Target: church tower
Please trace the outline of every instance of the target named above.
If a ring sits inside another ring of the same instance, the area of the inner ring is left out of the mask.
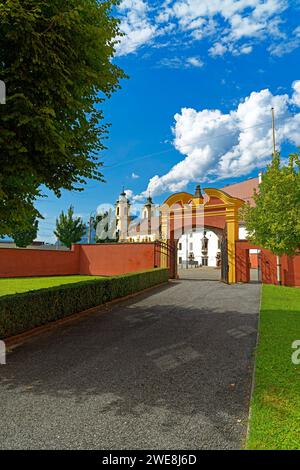
[[[149,196],[147,199],[147,201],[142,210],[142,218],[144,223],[143,226],[145,223],[146,220],[147,222],[146,221],[147,230],[147,235],[151,235],[152,233],[151,221],[155,215],[155,205],[150,195]]]
[[[117,229],[119,236],[119,241],[126,241],[128,236],[128,231],[130,219],[130,204],[123,187],[123,191],[120,195],[116,203],[116,223]]]

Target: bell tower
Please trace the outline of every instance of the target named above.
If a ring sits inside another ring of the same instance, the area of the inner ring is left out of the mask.
[[[130,217],[130,203],[126,195],[124,188],[116,203],[116,223],[117,229],[119,236],[119,241],[126,241],[128,236],[128,232]]]
[[[148,196],[147,201],[143,208],[142,213],[142,217],[143,221],[147,221],[147,234],[150,235],[152,234],[152,230],[151,223],[152,219],[154,216],[155,205],[149,193],[149,198]]]

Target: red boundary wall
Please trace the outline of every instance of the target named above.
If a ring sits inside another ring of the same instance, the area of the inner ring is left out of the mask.
[[[269,251],[254,245],[245,240],[240,240],[236,242],[236,274],[237,282],[249,282],[250,278],[250,264],[249,249],[258,249],[261,251],[260,258],[262,282],[268,284],[278,284],[277,279],[277,273],[276,256]],[[292,257],[289,257],[285,255],[281,257],[281,272],[282,284],[288,286],[300,286],[300,254]]]
[[[121,244],[74,245],[71,251],[53,251],[29,249],[12,249],[0,248],[0,278],[67,275],[100,275],[107,276],[147,270],[155,267],[155,243],[139,243],[131,244],[123,243]]]
[[[154,268],[155,256],[155,243],[137,243],[133,244],[122,243],[118,244],[80,245],[81,249],[79,263],[79,274],[104,275],[115,275],[146,270],[149,269]]]
[[[71,251],[58,251],[31,249],[0,248],[0,277],[21,277],[42,276],[79,274],[79,253],[80,249],[78,245],[75,245]]]

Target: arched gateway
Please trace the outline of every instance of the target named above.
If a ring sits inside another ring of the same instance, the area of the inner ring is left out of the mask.
[[[209,229],[214,230],[223,231],[223,238],[221,247],[223,254],[223,262],[222,277],[226,276],[226,280],[230,283],[236,283],[236,254],[235,243],[239,236],[238,211],[240,207],[244,204],[244,200],[233,197],[222,190],[211,188],[204,188],[204,197],[201,192],[200,186],[197,186],[195,194],[193,195],[186,192],[175,193],[169,197],[160,208],[161,218],[161,233],[162,241],[172,246],[174,242],[178,241],[182,234],[189,230]]]

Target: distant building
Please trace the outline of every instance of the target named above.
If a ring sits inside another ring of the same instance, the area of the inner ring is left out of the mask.
[[[160,239],[160,217],[159,212],[151,197],[149,196],[141,212],[141,218],[135,220],[135,218],[131,216],[130,209],[131,211],[131,205],[124,190],[120,195],[116,203],[116,224],[119,237],[119,242],[152,242]]]
[[[184,268],[188,266],[206,266],[215,267],[219,265],[220,259],[220,246],[222,235],[222,230],[218,233],[208,230],[199,230],[201,231],[190,232],[182,235],[179,240],[177,245],[178,255],[178,265]]]
[[[128,199],[124,190],[123,190],[115,204],[116,210],[116,229],[118,233],[118,237],[120,242],[127,241],[129,232],[130,218],[130,207],[131,205]]]
[[[124,190],[120,195],[116,203],[116,222],[120,242],[151,242],[161,239],[161,215],[159,207],[155,205],[150,195],[141,211],[141,218],[136,220],[132,220],[131,211],[131,204]],[[221,254],[221,242],[224,230],[205,226],[195,230],[191,230],[181,235],[177,243],[178,259],[178,263],[181,267],[194,266],[205,266],[216,267],[220,266]],[[222,191],[233,197],[241,199],[252,205],[254,203],[253,198],[254,189],[258,191],[260,178],[253,178],[221,188]],[[239,239],[245,239],[247,235],[245,225],[242,220],[239,225]],[[201,195],[200,186],[197,186],[195,196]],[[255,254],[256,250],[250,250],[250,254]]]

